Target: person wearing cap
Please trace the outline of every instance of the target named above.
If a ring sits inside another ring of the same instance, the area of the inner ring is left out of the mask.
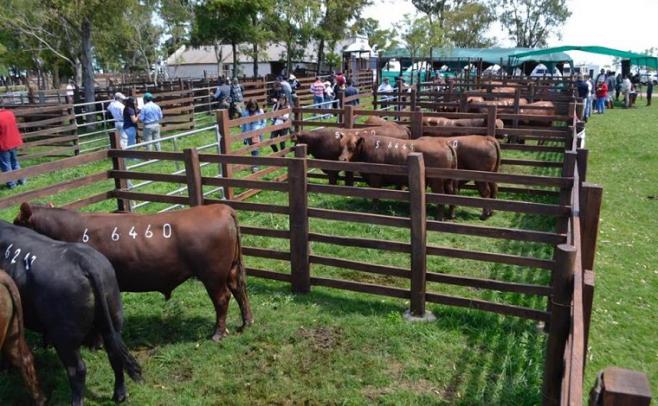
[[[231,82],[230,90],[230,94],[231,106],[236,112],[238,116],[242,116],[245,109],[243,93],[243,90],[241,86],[237,77],[235,77]]]
[[[284,95],[285,95],[289,102],[293,100],[293,90],[290,84],[285,78],[281,78],[280,84]]]
[[[300,83],[297,79],[295,75],[291,74],[290,73],[288,80],[290,84],[292,91],[292,93],[296,93],[297,89],[298,89],[301,87]]]
[[[384,78],[383,81],[383,83],[381,83],[377,90],[378,93],[388,93],[393,92],[393,87],[390,85],[389,80],[388,78]]]
[[[153,102],[154,98],[150,92],[146,92],[143,97],[145,103],[139,114],[139,120],[143,122],[144,126],[143,134],[144,142],[160,139],[160,121],[162,120],[163,116],[162,112],[159,106]],[[157,152],[158,151],[162,150],[159,142],[155,144]],[[148,150],[153,150],[153,144],[148,144]]]
[[[16,122],[16,118],[13,112],[0,106],[0,169],[4,172],[8,172],[15,171],[20,169],[20,165],[18,161],[18,147],[24,144]],[[7,183],[7,187],[11,189],[16,188],[16,181],[12,180]],[[25,179],[18,179],[17,183],[22,186],[25,182]]]
[[[123,150],[128,144],[128,139],[127,135],[123,130],[123,112],[125,107],[123,102],[126,98],[122,93],[118,92],[114,96],[114,100],[108,105],[107,110],[111,115],[114,122],[115,130],[120,136],[120,145]]]

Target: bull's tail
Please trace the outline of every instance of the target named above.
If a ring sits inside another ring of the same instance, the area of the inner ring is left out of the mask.
[[[14,317],[17,322],[20,336],[24,335],[24,331],[23,315],[21,299],[20,294],[14,283],[12,278],[7,274],[3,272],[5,271],[0,271],[0,284],[6,287],[11,297],[12,302],[14,307]]]
[[[240,230],[236,212],[231,209],[231,214],[234,224],[236,235],[236,240],[234,257],[230,272],[229,288],[239,305],[243,323],[240,329],[247,327],[253,323],[253,319],[248,297],[247,289],[246,272],[242,255]]]
[[[497,157],[496,162],[495,169],[494,167],[494,172],[498,172],[501,164],[501,151],[499,142],[495,138],[491,141],[494,143],[496,150]]]
[[[86,274],[92,287],[97,306],[97,314],[99,318],[102,334],[107,351],[110,356],[117,356],[121,361],[125,370],[133,381],[138,382],[142,382],[142,371],[141,367],[137,361],[129,352],[120,334],[117,330],[110,314],[110,310],[105,287],[102,279],[93,267],[88,267]],[[111,267],[108,261],[107,266]]]

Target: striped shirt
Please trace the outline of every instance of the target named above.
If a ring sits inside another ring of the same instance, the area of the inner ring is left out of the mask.
[[[314,96],[324,96],[325,86],[321,81],[316,81],[311,85],[310,89]]]

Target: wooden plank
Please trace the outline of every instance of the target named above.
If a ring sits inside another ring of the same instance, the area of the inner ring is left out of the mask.
[[[559,187],[568,187],[572,186],[574,181],[572,177],[560,177],[533,175],[520,175],[512,174],[481,171],[448,169],[427,167],[425,175],[429,178],[439,178],[459,180],[470,180],[488,182],[515,184],[534,186]]]
[[[258,212],[263,212],[277,214],[281,214],[288,215],[290,211],[289,207],[285,206],[266,204],[260,203],[244,202],[229,200],[222,200],[205,198],[205,202],[208,204],[213,203],[219,203],[228,205],[237,210],[251,211]]]
[[[69,181],[55,184],[15,195],[5,197],[0,200],[0,209],[5,208],[46,196],[50,196],[57,193],[74,189],[96,183],[109,178],[108,173],[104,171],[102,172],[93,174]]]
[[[162,173],[141,172],[137,172],[125,170],[110,170],[108,175],[112,178],[123,179],[145,180],[157,182],[180,183],[186,183],[188,178],[184,175],[177,175]],[[124,190],[128,186],[122,187]]]
[[[184,161],[184,157],[183,152],[175,152],[153,151],[121,150],[123,149],[113,149],[106,152],[112,158],[123,158],[132,159],[151,160],[158,159],[156,160],[179,161]]]
[[[453,222],[437,221],[427,220],[427,227],[428,231],[444,232],[474,236],[485,237],[509,240],[514,240],[532,242],[536,242],[554,245],[566,242],[566,235],[549,232],[507,228],[484,226],[465,224],[458,224]]]
[[[543,269],[553,269],[554,261],[529,257],[507,254],[478,251],[474,251],[454,248],[433,246],[427,245],[427,255],[443,256],[447,257],[497,263]]]
[[[193,149],[188,148],[184,150],[185,162],[185,169],[188,193],[190,202],[189,203],[190,207],[203,205],[204,196],[203,195],[203,189],[201,179],[201,170],[198,156],[198,152],[195,148]]]
[[[411,244],[393,241],[368,239],[364,238],[335,236],[317,233],[308,233],[309,241],[321,243],[331,244],[352,247],[390,251],[396,252],[411,253]]]
[[[504,292],[512,292],[533,295],[548,296],[552,289],[548,286],[508,282],[496,280],[476,278],[449,274],[428,272],[427,275],[427,281],[475,288],[480,289],[496,290]]]
[[[24,134],[24,138],[29,139],[38,136],[47,136],[49,135],[72,131],[77,131],[77,124],[70,124],[72,125],[49,128],[44,129],[30,132]]]
[[[543,167],[562,168],[562,162],[550,161],[537,160],[517,159],[512,159],[506,158],[501,160],[502,165],[528,166],[537,167]]]
[[[422,153],[415,153],[408,154],[407,161],[408,173],[410,224],[411,256],[410,313],[414,316],[419,317],[423,317],[425,313],[426,271],[427,273],[426,243],[427,235],[426,222],[425,175],[425,167]]]
[[[317,286],[322,286],[358,292],[373,294],[384,296],[394,297],[406,299],[410,297],[409,291],[402,289],[373,284],[341,280],[331,279],[316,277],[311,277],[311,284]]]
[[[366,173],[407,176],[407,166],[356,162],[331,161],[327,160],[311,159],[308,163],[308,168],[316,168],[324,170],[346,171]]]
[[[101,151],[97,151],[55,161],[33,166],[15,171],[0,173],[0,184],[4,184],[11,180],[17,180],[23,178],[35,177],[45,173],[50,173],[61,170],[82,165],[89,163],[106,159],[109,151],[103,150]]]
[[[410,224],[409,218],[374,214],[335,210],[329,209],[309,208],[308,213],[309,217],[322,218],[322,219],[340,221],[363,223],[386,226],[405,228],[409,228]]]
[[[290,108],[281,110],[277,110],[255,116],[251,116],[230,120],[229,121],[229,127],[235,127],[251,123],[255,121],[258,121],[270,119],[292,113],[292,109]]]
[[[17,122],[17,127],[22,130],[56,123],[58,124],[67,122],[75,119],[75,115],[69,114],[70,115],[59,116],[36,121],[22,122]],[[20,132],[25,133],[25,130]]]
[[[427,203],[446,204],[450,204],[460,206],[483,208],[490,208],[496,210],[517,212],[520,213],[546,215],[561,217],[569,216],[571,212],[570,206],[564,206],[549,204],[526,202],[498,199],[488,199],[477,197],[463,196],[459,196],[443,194],[427,193]]]
[[[240,156],[232,154],[223,155],[211,154],[200,154],[199,157],[200,162],[205,162],[225,164],[239,164],[253,166],[253,165],[264,166],[270,166],[283,167],[287,166],[289,161],[296,158],[270,157],[264,157]]]
[[[143,201],[164,203],[173,204],[178,204],[187,206],[189,203],[188,197],[184,196],[162,195],[157,194],[136,192],[121,190],[114,190],[114,196],[118,198]]]
[[[261,237],[265,237],[285,239],[290,239],[290,231],[286,230],[282,230],[268,229],[260,227],[244,226],[240,226],[240,230],[242,234],[253,235]]]
[[[80,208],[88,206],[92,204],[107,200],[112,198],[115,196],[113,191],[105,191],[107,192],[102,192],[89,197],[72,202],[61,206],[61,207],[73,210],[76,210]]]
[[[511,316],[540,321],[547,321],[549,314],[544,311],[518,306],[505,304],[495,303],[477,299],[465,298],[427,292],[426,299],[429,302],[453,306],[464,307]]]
[[[559,147],[545,146],[540,145],[518,144],[504,144],[500,144],[501,150],[513,150],[529,152],[555,152],[557,153],[564,152],[564,148]]]
[[[308,193],[318,193],[354,197],[358,197],[370,199],[383,199],[401,201],[409,201],[409,192],[396,190],[361,187],[354,187],[333,185],[308,184]]]
[[[290,282],[292,277],[288,274],[285,274],[277,272],[269,271],[246,267],[245,269],[248,276],[281,281]]]
[[[262,248],[250,247],[242,245],[242,251],[244,255],[264,258],[275,259],[281,260],[290,261],[292,255],[288,252]]]
[[[287,191],[289,187],[287,183],[285,183],[266,181],[249,180],[241,179],[231,179],[219,177],[203,177],[201,181],[203,185],[208,185],[229,187],[239,187],[263,190],[282,191]]]
[[[345,269],[349,269],[364,272],[381,275],[399,277],[407,279],[410,279],[411,273],[407,269],[396,267],[372,264],[353,261],[337,258],[314,255],[310,255],[309,258],[311,264],[322,265]]]

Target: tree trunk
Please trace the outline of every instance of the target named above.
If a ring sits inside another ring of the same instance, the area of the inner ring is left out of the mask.
[[[59,63],[55,62],[56,63],[53,63],[52,73],[53,81],[53,88],[55,89],[59,89],[61,85],[60,79],[59,68]]]
[[[287,42],[286,47],[286,72],[288,77],[290,75],[292,71],[291,70],[292,66],[291,55],[292,46],[291,42]]]
[[[233,73],[232,77],[237,79],[238,75],[238,63],[237,44],[234,42],[231,43],[232,48],[233,58]]]
[[[85,103],[95,102],[94,75],[92,56],[92,26],[90,20],[85,18],[82,23],[81,27],[82,47],[81,57],[83,82],[85,99]],[[94,115],[87,115],[86,117],[88,122],[92,122],[96,120]],[[90,104],[89,109],[94,109],[94,106]]]
[[[258,66],[259,62],[258,53],[258,45],[257,41],[253,41],[253,76],[254,78],[258,78]],[[252,15],[252,25],[254,28],[257,26],[258,22],[256,15]]]
[[[324,38],[320,38],[319,44],[318,47],[318,55],[317,62],[316,75],[320,75],[321,66],[323,61],[324,52],[325,42]]]

